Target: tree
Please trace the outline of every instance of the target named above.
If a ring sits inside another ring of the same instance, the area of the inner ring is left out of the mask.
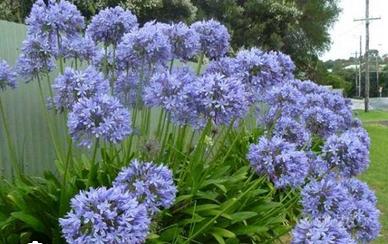
[[[311,78],[315,76],[314,72],[317,72],[318,58],[319,54],[327,49],[330,45],[329,27],[335,22],[340,11],[338,7],[338,0],[263,0],[259,1],[255,0],[227,0],[223,1],[213,0],[192,0],[194,4],[198,7],[198,18],[215,18],[226,24],[232,32],[232,44],[235,49],[243,46],[245,47],[258,46],[265,50],[279,50],[290,55],[296,63],[300,71],[302,78]]]

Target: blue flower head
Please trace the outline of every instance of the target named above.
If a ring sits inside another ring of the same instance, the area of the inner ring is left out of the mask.
[[[248,110],[249,105],[248,96],[244,87],[241,83],[240,80],[234,77],[226,77],[219,73],[209,73],[200,77],[194,82],[184,87],[189,91],[185,93],[192,97],[188,98],[191,102],[192,111],[195,111],[202,119],[206,121],[210,119],[215,125],[228,124],[235,120],[244,118]]]
[[[117,99],[107,95],[102,95],[94,97],[78,99],[78,102],[73,105],[73,109],[69,114],[67,123],[70,134],[75,141],[77,141],[84,146],[90,147],[92,142],[93,138],[100,138],[112,143],[118,143],[124,139],[132,132],[130,115],[127,109],[122,106]]]
[[[129,107],[135,104],[137,99],[138,91],[139,78],[139,74],[124,71],[120,71],[117,76],[117,81],[116,79],[114,90],[115,96],[119,99],[122,104],[128,107]]]
[[[302,185],[304,182],[309,170],[308,159],[304,152],[296,150],[296,145],[288,142],[281,138],[275,136],[274,138],[268,139],[264,137],[261,137],[258,144],[251,144],[247,157],[250,162],[252,168],[260,175],[267,175],[274,183],[277,188],[283,188],[288,186],[295,187]]]
[[[84,37],[80,35],[74,35],[74,36],[63,38],[60,52],[63,57],[68,58],[76,58],[82,61],[86,61],[90,63],[92,61],[96,58],[97,55],[99,50],[94,42],[90,37],[86,36]]]
[[[129,11],[125,10],[118,6],[114,8],[107,8],[101,11],[96,15],[92,18],[91,22],[88,26],[86,31],[87,35],[91,37],[96,43],[102,42],[105,46],[112,45],[117,45],[125,33],[135,30],[138,26],[137,20],[136,16]]]
[[[344,227],[341,222],[328,216],[322,216],[324,217],[313,218],[312,220],[306,219],[300,220],[293,230],[291,244],[299,244],[303,243],[308,244],[326,244],[330,243],[343,244],[357,244],[351,237],[351,236]]]
[[[29,16],[26,20],[27,28],[27,35],[37,35],[41,37],[45,37],[55,42],[56,45],[62,38],[58,36],[66,37],[78,34],[83,30],[84,26],[84,18],[74,5],[68,1],[62,0],[58,1],[52,0],[49,1],[48,5],[45,4],[43,0],[38,0],[32,7],[31,12]]]
[[[150,214],[154,214],[162,208],[167,208],[171,206],[175,199],[177,190],[174,184],[172,172],[166,167],[162,165],[157,165],[151,162],[141,162],[137,160],[133,160],[129,167],[122,169],[114,181],[113,186],[122,190],[146,206]]]
[[[17,73],[28,81],[30,81],[41,73],[50,72],[55,66],[55,60],[54,56],[56,51],[52,49],[52,45],[48,39],[37,35],[32,36],[28,36],[26,40],[22,43],[21,54],[18,59],[16,65],[17,69]]]
[[[319,180],[313,180],[303,188],[301,195],[302,195],[302,202],[303,210],[304,214],[309,215],[314,218],[323,216],[327,215],[333,218],[337,219],[341,219],[348,214],[353,205],[351,198],[346,188],[331,175]]]
[[[323,158],[328,164],[330,168],[335,168],[336,172],[342,176],[347,177],[355,176],[359,174],[365,170],[368,166],[369,162],[369,151],[368,144],[363,143],[357,133],[352,130],[347,131],[340,135],[333,135],[328,138],[322,150],[323,154]]]
[[[380,232],[381,226],[379,222],[380,211],[376,208],[375,204],[374,204],[369,201],[365,200],[356,201],[353,207],[348,215],[344,217],[343,221],[349,233],[353,233],[354,239],[358,240],[361,243],[367,243],[377,238],[377,237]]]
[[[1,60],[0,58],[0,90],[5,90],[7,87],[14,88],[16,87],[16,74],[11,68],[5,60]]]
[[[109,82],[105,80],[102,74],[95,70],[94,66],[88,66],[85,70],[81,71],[76,71],[70,68],[66,68],[63,75],[59,75],[55,80],[52,86],[54,91],[54,101],[55,108],[59,111],[71,110],[75,104],[82,98],[90,98],[96,96],[100,96],[109,92]]]
[[[185,24],[181,22],[171,25],[166,28],[166,34],[168,35],[171,45],[171,51],[174,59],[179,59],[185,61],[196,55],[200,47],[200,43],[199,34]]]
[[[90,244],[95,243],[130,243],[139,244],[144,242],[149,232],[150,222],[145,206],[139,203],[127,193],[115,188],[106,189],[105,187],[95,189],[91,188],[87,191],[82,191],[77,195],[71,199],[71,209],[64,218],[60,218],[59,222],[62,229],[63,236],[68,243],[82,244],[86,243]]]
[[[123,70],[133,69],[138,71],[143,70],[147,67],[158,65],[164,65],[172,58],[171,49],[171,45],[168,37],[165,33],[165,29],[169,26],[164,24],[153,22],[148,22],[141,28],[126,34],[122,39],[117,48],[117,62],[119,67]]]
[[[196,31],[199,35],[200,42],[201,46],[200,50],[204,54],[211,59],[218,59],[226,55],[229,50],[230,46],[230,36],[228,31],[226,27],[217,21],[212,19],[205,21],[206,20],[194,22],[191,26],[191,28]]]
[[[284,83],[294,78],[293,73],[295,66],[292,62],[289,57],[281,53],[275,52],[264,52],[256,48],[252,48],[249,50],[242,50],[237,53],[235,60],[235,64],[238,68],[236,70],[235,75],[239,76],[252,94],[253,97],[260,100],[260,96],[265,90],[274,86],[280,86]]]
[[[276,123],[273,130],[273,134],[276,136],[283,138],[287,141],[293,143],[294,143],[300,147],[308,147],[310,144],[310,135],[306,129],[305,129],[303,124],[292,118],[285,116],[281,116],[276,122]]]

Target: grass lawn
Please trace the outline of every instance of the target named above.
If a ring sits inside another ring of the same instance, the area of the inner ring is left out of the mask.
[[[378,206],[381,211],[381,218],[380,218],[382,225],[381,237],[373,243],[388,243],[388,112],[374,111],[367,113],[360,111],[356,111],[355,113],[363,122],[365,127],[368,132],[371,139],[371,150],[370,154],[371,158],[371,163],[369,168],[361,177],[362,180],[366,181],[371,188],[375,190],[378,200]]]

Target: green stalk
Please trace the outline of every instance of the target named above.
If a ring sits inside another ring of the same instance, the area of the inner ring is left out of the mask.
[[[59,56],[60,68],[60,73],[63,74],[64,72],[64,66],[63,57],[61,56]],[[62,49],[61,48],[60,35],[58,29],[57,32],[57,40],[58,50]]]
[[[164,147],[165,148],[167,140],[169,136],[169,132],[171,123],[171,116],[172,115],[168,114],[167,122],[167,126],[165,131],[161,131],[163,132],[162,135],[162,141],[160,155],[160,157],[163,152]]]
[[[68,150],[66,158],[64,173],[62,186],[60,199],[59,216],[62,216],[65,212],[65,207],[68,202],[67,190],[66,185],[67,187],[67,179],[69,168],[70,163],[72,159],[71,160],[72,150],[72,141],[71,137],[68,137]]]
[[[93,186],[93,182],[97,175],[97,164],[95,163],[98,149],[99,147],[99,138],[97,138],[94,147],[93,154],[91,162],[91,166],[88,177],[88,187]]]
[[[158,121],[157,129],[156,133],[156,137],[159,138],[161,130],[162,120],[164,116],[165,112],[164,109],[161,109]]]
[[[113,67],[111,71],[112,73],[110,84],[111,88],[111,95],[115,94],[114,93],[114,89],[115,73],[115,64],[116,48],[114,44],[113,46]]]
[[[50,118],[49,119],[49,114],[47,110],[43,89],[41,83],[40,78],[41,77],[37,76],[39,88],[40,98],[43,111],[43,113],[47,122],[50,136],[55,149],[56,155],[61,163],[63,163],[63,159],[57,143],[55,138],[53,129]]]
[[[48,87],[50,96],[51,98],[55,97],[53,95],[52,87],[49,75],[49,72],[47,72],[46,75]]]
[[[171,75],[172,71],[174,62],[174,60],[173,58],[170,62],[169,72]]]
[[[204,53],[201,53],[199,57],[199,58],[197,66],[196,74],[199,75],[201,71],[202,64],[203,64],[204,57]]]
[[[0,95],[0,113],[2,118],[4,130],[6,136],[9,153],[10,158],[13,165],[13,170],[16,171],[16,174],[18,178],[21,174],[21,170],[20,167],[18,163],[17,156],[15,149],[15,145],[10,134],[9,128],[6,117],[3,104],[2,105],[2,100]]]

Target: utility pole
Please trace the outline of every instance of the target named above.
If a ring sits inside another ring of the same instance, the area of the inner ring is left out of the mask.
[[[361,92],[362,76],[362,37],[360,34],[360,48],[359,65],[359,75],[358,92],[358,97],[361,97]]]
[[[355,82],[356,94],[357,96],[358,82],[359,84],[358,73],[359,75],[358,68],[359,70],[357,59],[358,61],[358,53],[357,51],[352,54],[356,55],[354,56],[355,70]]]
[[[369,70],[370,72],[369,65],[369,25],[371,20],[377,20],[382,18],[370,18],[369,15],[369,0],[366,0],[365,17],[365,19],[357,19],[353,21],[365,21],[366,38],[365,49],[365,99],[365,112],[369,112],[369,99],[370,81],[370,77]]]
[[[379,86],[379,59],[378,61],[379,55],[376,55],[376,88],[378,92]]]

